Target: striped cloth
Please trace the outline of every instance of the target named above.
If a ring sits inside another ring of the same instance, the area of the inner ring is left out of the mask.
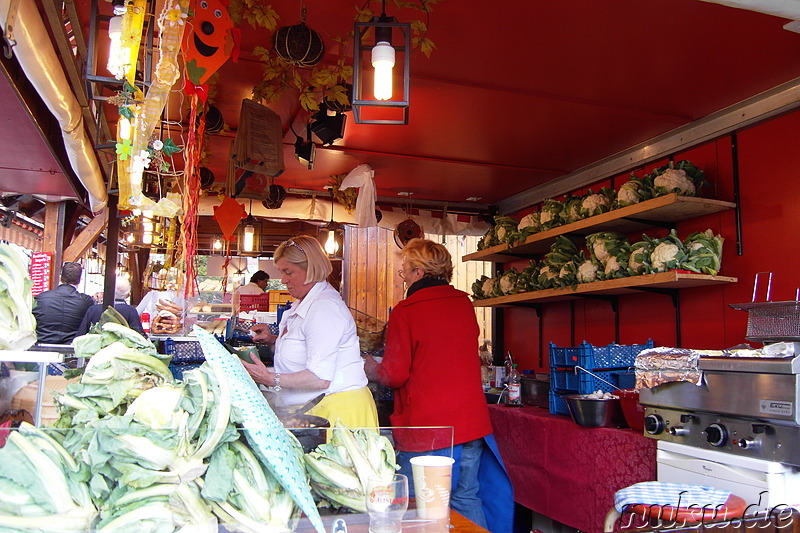
[[[639,504],[668,506],[686,508],[714,508],[725,504],[731,493],[708,486],[652,481],[638,483],[617,491],[614,498],[614,504],[617,511],[622,512],[627,505]]]

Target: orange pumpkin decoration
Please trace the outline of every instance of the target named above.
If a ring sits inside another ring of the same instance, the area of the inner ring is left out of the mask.
[[[221,0],[194,0],[191,5],[190,11],[193,15],[188,22],[183,38],[182,48],[184,52],[186,77],[188,81],[197,86],[203,85],[229,58],[238,59],[239,29],[234,27],[226,6],[228,2]]]

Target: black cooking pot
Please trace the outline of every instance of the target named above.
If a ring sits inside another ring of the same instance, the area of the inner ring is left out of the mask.
[[[311,452],[318,446],[326,442],[326,430],[330,427],[330,423],[327,419],[318,416],[303,414],[293,415],[290,420],[281,421],[299,441],[305,454]],[[295,420],[298,425],[302,425],[302,427],[290,427]]]
[[[523,404],[529,406],[535,406],[547,409],[549,408],[549,393],[550,387],[549,380],[523,376],[521,379],[521,399]]]

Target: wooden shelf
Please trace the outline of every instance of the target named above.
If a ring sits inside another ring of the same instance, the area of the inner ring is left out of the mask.
[[[724,211],[735,207],[735,203],[698,197],[679,196],[676,192],[637,204],[617,209],[592,217],[537,233],[528,237],[524,242],[511,247],[506,244],[498,245],[463,256],[461,261],[477,261],[508,262],[548,252],[555,238],[563,234],[584,235],[604,231],[620,232],[624,234],[647,229],[656,226]]]
[[[583,297],[612,296],[635,293],[653,289],[680,289],[704,286],[734,283],[739,279],[730,277],[670,271],[662,273],[648,274],[589,283],[579,284],[575,290],[570,288],[562,289],[548,289],[479,300],[473,302],[474,307],[496,307],[511,306],[529,303],[535,304],[576,299]]]

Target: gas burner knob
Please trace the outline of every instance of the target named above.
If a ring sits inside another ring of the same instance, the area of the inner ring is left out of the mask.
[[[689,434],[689,429],[682,426],[672,426],[667,429],[667,431],[670,435],[675,436],[684,436]]]
[[[663,432],[665,428],[664,422],[661,416],[657,414],[650,414],[645,417],[644,425],[646,433],[653,435],[657,435]]]
[[[757,448],[758,442],[751,437],[747,437],[738,440],[737,445],[742,449],[750,450]]]
[[[728,438],[728,433],[726,429],[722,424],[714,423],[705,428],[706,438],[708,443],[713,446],[718,447],[724,446],[727,442]]]

